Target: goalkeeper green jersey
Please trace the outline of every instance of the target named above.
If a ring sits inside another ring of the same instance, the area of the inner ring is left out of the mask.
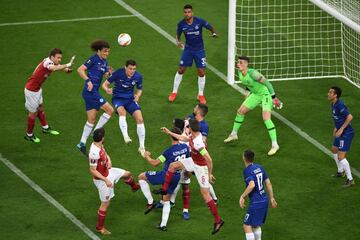
[[[263,84],[259,82],[260,79],[265,77],[260,73],[260,72],[252,68],[248,68],[246,75],[244,77],[240,70],[238,70],[238,76],[242,84],[243,84],[249,89],[251,93],[253,93],[257,95],[263,95],[270,94],[270,93],[267,87]]]

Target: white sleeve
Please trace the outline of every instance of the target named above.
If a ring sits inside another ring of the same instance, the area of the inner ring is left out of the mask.
[[[43,67],[48,68],[46,69],[50,70],[50,66],[55,64],[53,63],[55,62],[51,61],[49,58],[46,58],[43,63]]]
[[[89,163],[91,167],[96,167],[97,165],[97,163],[100,158],[100,156],[99,151],[95,151],[92,149],[90,149],[89,156]]]

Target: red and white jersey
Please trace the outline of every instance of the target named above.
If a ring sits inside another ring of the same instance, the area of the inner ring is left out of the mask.
[[[31,76],[30,77],[27,81],[25,87],[26,89],[31,91],[36,92],[40,90],[42,84],[52,72],[49,68],[50,68],[51,65],[54,65],[54,62],[50,60],[49,56],[48,58],[46,58],[40,63],[38,65]]]
[[[207,147],[206,143],[204,143],[202,134],[200,133],[199,135],[194,138],[192,137],[194,136],[190,136],[190,140],[189,143],[191,151],[191,156],[195,164],[199,165],[200,166],[206,166],[207,164],[205,159],[202,154],[203,152],[203,154],[207,152]]]
[[[107,177],[109,173],[109,171],[107,167],[108,161],[107,155],[105,150],[104,147],[102,147],[100,148],[93,143],[92,143],[90,148],[89,155],[89,162],[91,167],[96,167],[96,170],[102,175],[105,177]],[[95,177],[94,177],[94,179],[99,179]]]

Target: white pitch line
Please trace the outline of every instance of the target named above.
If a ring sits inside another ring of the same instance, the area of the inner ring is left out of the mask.
[[[125,18],[136,17],[133,15],[119,15],[115,16],[104,16],[100,17],[84,18],[64,19],[54,20],[34,21],[17,22],[7,23],[0,23],[0,27],[9,26],[26,25],[43,24],[54,23],[73,22],[87,21],[102,20],[112,19]]]
[[[70,212],[65,208],[51,196],[46,192],[38,185],[34,182],[28,177],[19,169],[7,159],[2,157],[1,152],[0,154],[0,160],[13,172],[17,175],[31,187],[62,213],[73,223],[77,226],[91,239],[96,240],[100,240],[100,238],[87,227]]]
[[[274,116],[305,139],[311,143],[320,150],[327,155],[333,158],[331,151],[329,150],[320,143],[298,127],[294,124],[278,113],[273,111],[273,116]],[[168,33],[160,27],[133,8],[121,0],[113,0],[116,2],[135,16],[139,18],[139,19],[159,33],[171,42],[176,45],[176,41],[174,37],[173,37]],[[227,82],[227,77],[221,72],[213,66],[207,63],[207,68],[210,70],[223,80],[230,86],[235,89],[242,94],[244,95],[248,92],[246,90],[235,84],[232,85]],[[354,168],[351,168],[353,174],[360,178],[360,172]]]

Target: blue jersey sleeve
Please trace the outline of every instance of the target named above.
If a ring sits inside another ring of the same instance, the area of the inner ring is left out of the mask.
[[[263,176],[263,180],[264,182],[267,178],[268,180],[268,176],[265,170],[263,169],[265,168],[262,168]]]
[[[88,70],[92,65],[93,67],[94,61],[93,56],[91,57],[87,60],[85,62],[83,65],[85,65]]]
[[[142,82],[142,77],[139,73],[138,78],[138,79],[136,83],[136,87],[138,90],[142,90],[142,86],[143,80]]]
[[[202,26],[209,30],[213,28],[206,20],[202,19],[200,19]]]
[[[118,70],[114,72],[113,73],[107,80],[109,83],[113,83],[118,77],[118,73],[119,75]]]
[[[202,135],[206,137],[208,136],[209,128],[208,124],[206,123],[207,124],[203,124],[202,123],[201,128],[200,130]]]
[[[345,118],[350,114],[349,110],[347,108],[344,104],[341,104],[338,108],[340,115],[344,117]]]
[[[182,25],[180,21],[177,25],[177,32],[176,30],[178,39],[180,39],[180,37],[182,33]]]

